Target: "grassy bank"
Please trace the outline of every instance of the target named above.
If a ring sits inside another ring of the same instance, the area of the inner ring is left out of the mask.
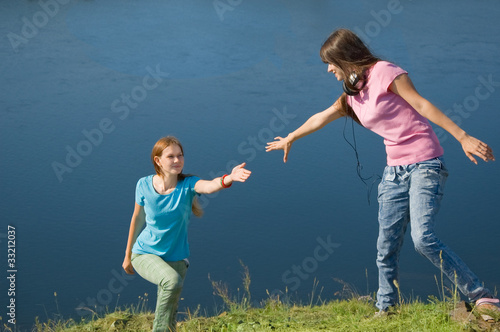
[[[424,303],[416,302],[401,305],[390,315],[382,317],[374,317],[374,309],[373,302],[366,297],[361,299],[339,300],[332,301],[318,305],[303,305],[287,304],[277,299],[269,299],[262,308],[241,307],[233,307],[215,317],[205,317],[199,316],[195,313],[186,313],[186,319],[178,323],[178,332],[211,331],[305,331],[411,331],[500,331],[500,325],[498,321],[494,323],[487,323],[483,321],[473,312],[468,312],[464,303],[460,302],[453,307],[451,303],[440,301]],[[36,331],[135,331],[151,331],[154,314],[150,312],[134,313],[128,309],[121,311],[117,311],[100,318],[96,318],[90,321],[77,323],[73,321],[41,323],[37,324]]]
[[[243,265],[242,292],[238,289],[238,296],[231,295],[226,284],[220,281],[211,281],[214,292],[224,302],[224,309],[216,316],[209,317],[200,315],[199,311],[179,313],[178,332],[211,331],[215,332],[276,331],[298,331],[302,332],[323,331],[419,331],[500,331],[500,315],[494,313],[495,322],[485,322],[475,310],[471,308],[463,301],[459,301],[457,292],[448,290],[448,295],[443,285],[440,299],[430,298],[424,301],[414,300],[409,301],[400,295],[400,304],[387,315],[376,317],[373,296],[362,296],[353,291],[346,283],[339,281],[344,287],[338,300],[323,301],[315,292],[318,285],[315,281],[309,304],[294,302],[286,292],[280,296],[270,296],[259,305],[251,305],[250,282],[250,275],[247,267]],[[94,315],[91,319],[79,322],[72,320],[63,320],[43,322],[37,322],[32,330],[40,332],[113,331],[151,331],[154,313],[150,312],[145,304],[148,300],[143,298],[139,304],[125,309],[118,309],[103,316]],[[0,331],[11,331],[4,326]]]

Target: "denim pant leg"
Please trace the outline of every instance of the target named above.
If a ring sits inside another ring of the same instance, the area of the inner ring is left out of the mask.
[[[447,276],[470,301],[475,301],[482,297],[491,297],[490,291],[484,288],[478,278],[458,256],[448,247],[437,238],[434,231],[435,217],[439,209],[444,187],[448,172],[442,159],[437,158],[423,162],[417,164],[411,175],[410,198],[410,207],[411,235],[416,251],[427,258]]]
[[[158,256],[150,254],[142,254],[144,255],[132,254],[132,264],[134,268],[138,273],[142,277],[158,286],[157,301],[155,312],[155,317],[153,325],[153,332],[160,331],[176,331],[176,318],[178,303],[182,289],[185,276],[187,271],[187,267],[185,261],[167,262]]]
[[[388,307],[396,304],[398,299],[398,292],[394,282],[398,280],[398,273],[399,257],[409,219],[408,177],[405,170],[402,170],[395,167],[387,166],[384,171],[381,181],[378,188],[379,214],[379,234],[377,244],[377,264],[379,272],[379,288],[377,294],[377,302],[376,306],[381,310],[386,310]]]

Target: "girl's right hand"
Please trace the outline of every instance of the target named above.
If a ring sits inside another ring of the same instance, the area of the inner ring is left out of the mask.
[[[122,266],[126,273],[132,275],[136,273],[134,272],[130,257],[126,256],[123,262]]]
[[[266,148],[266,152],[267,152],[275,150],[284,150],[284,156],[283,160],[285,164],[287,162],[288,154],[291,148],[293,142],[289,134],[286,138],[278,137],[274,137],[275,141],[271,142],[268,142]]]
[[[461,141],[462,147],[465,153],[470,160],[477,165],[477,160],[472,156],[475,155],[487,162],[490,160],[495,161],[493,153],[492,148],[485,143],[476,138],[469,135],[465,133],[465,137]]]

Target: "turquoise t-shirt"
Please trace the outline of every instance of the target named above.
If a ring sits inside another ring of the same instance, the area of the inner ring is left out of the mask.
[[[140,179],[137,183],[136,190],[136,203],[144,207],[146,218],[146,226],[139,235],[132,249],[132,253],[143,254],[154,254],[161,257],[167,261],[177,261],[185,259],[190,255],[187,232],[192,212],[191,207],[194,198],[197,194],[194,189],[195,184],[201,178],[194,176],[190,176],[178,182],[173,192],[166,195],[159,195],[154,188],[152,183],[153,175],[149,175]]]

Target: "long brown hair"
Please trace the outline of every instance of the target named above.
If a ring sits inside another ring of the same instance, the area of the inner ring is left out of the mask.
[[[184,153],[182,145],[176,137],[172,136],[166,136],[159,139],[155,144],[152,150],[151,154],[151,158],[157,175],[161,177],[163,174],[159,165],[155,162],[154,157],[160,157],[165,149],[166,148],[171,145],[176,145],[180,148],[183,155]],[[192,211],[195,216],[200,217],[203,215],[203,210],[196,197],[194,197],[192,205]],[[178,174],[177,181],[181,181],[187,177],[193,176],[189,174],[185,174],[181,172],[182,173]]]
[[[347,29],[339,29],[331,33],[320,49],[320,56],[323,62],[328,64],[332,64],[341,69],[344,73],[344,77],[348,77],[352,72],[359,76],[361,81],[366,80],[365,74],[366,70],[373,66],[377,62],[381,60],[378,57],[374,56],[368,48],[358,36],[353,32]],[[341,102],[343,109],[343,114],[352,117],[357,123],[361,124],[355,113],[347,103],[345,92],[341,97]],[[347,78],[344,82],[350,90],[359,91],[362,89],[352,85]]]

